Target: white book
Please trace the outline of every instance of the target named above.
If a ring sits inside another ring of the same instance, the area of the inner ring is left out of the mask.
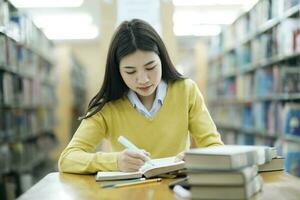
[[[273,152],[271,147],[261,146],[236,145],[224,145],[222,146],[215,146],[203,148],[199,148],[188,150],[185,155],[186,168],[191,169],[197,169],[220,170],[230,170],[239,169],[245,167],[259,164],[263,164],[270,161],[272,157]]]
[[[253,166],[246,167],[239,170],[232,170],[228,171],[212,170],[193,170],[187,171],[189,184],[194,185],[201,185],[210,186],[208,185],[217,186],[232,186],[237,185],[235,186],[243,185],[253,179],[258,173],[258,169],[257,165],[253,165]]]
[[[241,199],[248,199],[255,194],[261,190],[263,186],[263,181],[260,175],[258,175],[252,179],[249,183],[239,186],[192,186],[191,189],[191,195],[192,199],[212,199],[216,200],[221,199],[230,199],[234,200]]]
[[[143,177],[149,178],[157,176],[163,174],[176,171],[184,168],[184,161],[175,161],[175,157],[165,157],[167,158],[153,159],[150,161],[155,165],[153,166],[151,165],[146,162],[145,165],[142,166],[139,171],[135,172],[129,172],[111,171],[107,172],[101,171],[97,172],[96,177],[96,181],[116,180],[127,179],[139,178],[145,176]]]

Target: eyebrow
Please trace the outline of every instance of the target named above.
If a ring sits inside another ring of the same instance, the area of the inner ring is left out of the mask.
[[[151,60],[153,61],[150,61],[145,64],[144,65],[144,66],[148,66],[154,63],[155,61],[156,60]],[[124,66],[124,68],[129,69],[135,68],[136,67],[130,66]]]

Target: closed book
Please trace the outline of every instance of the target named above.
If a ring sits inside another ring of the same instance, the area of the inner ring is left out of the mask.
[[[175,161],[175,157],[165,157],[167,158],[153,159],[150,161],[155,165],[153,166],[147,163],[145,163],[145,165],[141,167],[139,171],[135,172],[125,172],[115,171],[107,172],[101,171],[97,172],[96,177],[96,181],[117,180],[129,179],[138,178],[144,177],[149,178],[161,175],[166,173],[173,172],[179,170],[184,169],[184,161]]]
[[[194,185],[204,185],[208,186],[210,185],[215,186],[220,185],[226,186],[243,185],[251,180],[256,176],[258,172],[258,168],[256,164],[252,166],[246,167],[239,170],[222,171],[216,170],[218,171],[212,170],[193,170],[187,171],[189,184]]]
[[[283,170],[284,168],[284,157],[277,156],[277,157],[271,160],[271,161],[264,164],[258,166],[258,171],[261,172],[274,171]]]
[[[258,175],[252,179],[249,183],[239,186],[192,186],[191,189],[191,195],[192,199],[215,199],[213,200],[223,199],[221,200],[228,199],[234,200],[243,199],[248,199],[258,192],[262,189],[263,183],[262,179],[260,175]]]
[[[221,170],[232,170],[239,169],[244,167],[258,164],[262,164],[271,160],[272,158],[272,151],[270,147],[261,146],[235,145],[225,145],[223,146],[215,146],[204,148],[197,148],[189,150],[185,153],[186,168],[191,169],[198,169]]]

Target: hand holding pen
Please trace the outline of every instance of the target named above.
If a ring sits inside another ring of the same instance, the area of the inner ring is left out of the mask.
[[[137,171],[147,162],[150,164],[152,163],[148,161],[151,159],[149,158],[150,154],[150,153],[145,151],[138,148],[128,140],[122,136],[121,135],[118,139],[119,142],[127,148],[128,149],[123,150],[118,156],[118,167],[120,171],[130,172]]]

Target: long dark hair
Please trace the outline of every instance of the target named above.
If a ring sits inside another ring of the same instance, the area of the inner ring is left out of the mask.
[[[106,62],[106,67],[103,85],[98,93],[93,97],[89,103],[86,115],[80,118],[85,119],[90,117],[102,109],[106,102],[118,99],[128,92],[129,89],[123,80],[120,74],[119,67],[120,60],[127,55],[133,53],[137,50],[152,51],[158,55],[161,61],[162,67],[162,79],[166,81],[183,79],[183,77],[175,68],[170,59],[163,41],[155,30],[151,25],[144,21],[139,19],[135,19],[121,23],[114,34],[110,44]]]

